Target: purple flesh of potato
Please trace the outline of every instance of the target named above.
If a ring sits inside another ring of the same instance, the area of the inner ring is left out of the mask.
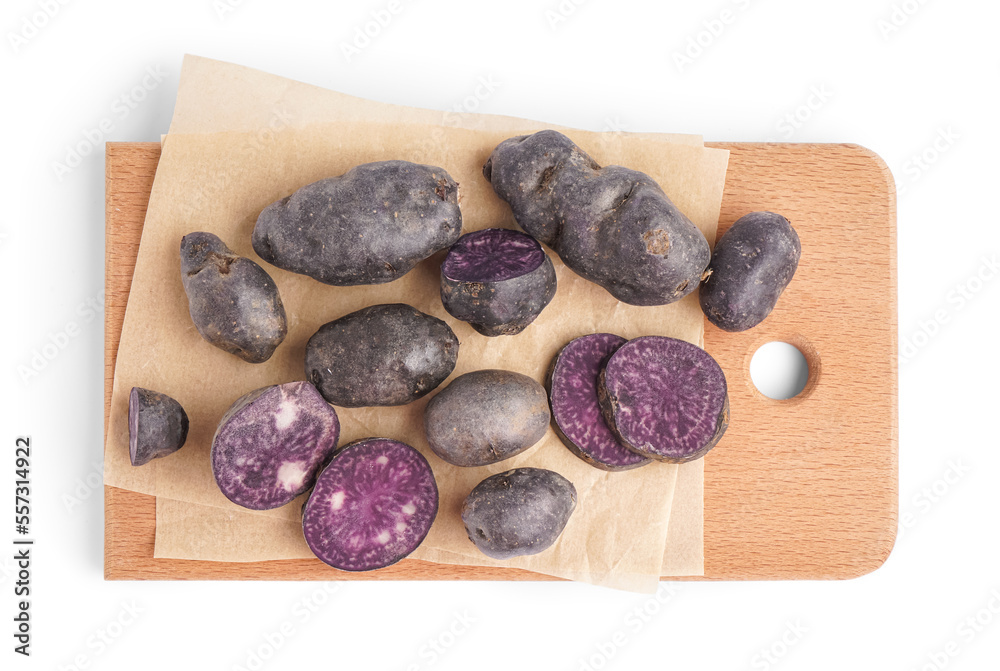
[[[716,361],[704,350],[687,342],[662,336],[647,336],[634,339],[621,346],[608,360],[600,374],[598,389],[601,406],[606,422],[621,443],[643,456],[672,463],[681,463],[700,458],[718,443],[729,424],[729,406],[725,375]]]
[[[156,458],[165,456],[179,450],[186,441],[189,425],[188,417],[179,403],[167,395],[139,387],[132,387],[129,397],[128,415],[130,460],[133,466],[141,466]]]
[[[429,464],[419,452],[405,443],[383,438],[370,438],[349,444],[340,450],[318,478],[315,487],[303,509],[303,533],[308,545],[320,560],[337,569],[348,571],[368,571],[391,565],[413,552],[427,535],[438,509],[438,490]]]
[[[306,382],[293,382],[258,389],[243,396],[234,403],[223,417],[214,436],[211,451],[212,470],[218,485],[225,496],[237,505],[256,510],[273,509],[288,503],[311,487],[319,471],[335,450],[340,430],[339,420],[335,411],[312,385]]]
[[[651,460],[622,445],[607,426],[598,399],[597,383],[601,367],[627,340],[619,336],[607,333],[597,333],[576,338],[565,346],[555,357],[549,374],[548,385],[553,418],[557,433],[568,448],[583,460],[600,469],[611,471],[627,470],[649,464]]]
[[[524,330],[543,311],[555,294],[557,281],[553,264],[535,239],[521,232],[499,228],[491,228],[464,235],[452,246],[441,267],[441,296],[443,305],[452,316],[467,322],[480,333],[487,336],[514,335]]]

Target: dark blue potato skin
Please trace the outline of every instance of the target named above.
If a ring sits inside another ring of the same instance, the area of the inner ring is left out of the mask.
[[[459,376],[429,402],[424,412],[424,424],[429,446],[438,457],[454,465],[468,467],[488,465],[508,459],[530,448],[544,437],[551,419],[546,392],[538,382],[524,374],[503,370],[479,370]]]
[[[173,398],[161,393],[138,387],[132,387],[129,399],[129,426],[130,460],[133,466],[141,466],[156,458],[163,457],[179,450],[185,443],[189,427],[189,419],[182,406]]]
[[[419,262],[454,243],[461,234],[462,219],[458,204],[458,185],[442,168],[395,160],[363,164],[338,177],[329,178],[304,186],[291,195],[268,206],[259,216],[252,234],[252,247],[262,259],[282,269],[309,276],[326,284],[341,286],[380,284],[395,280],[407,273]]]
[[[208,342],[250,363],[261,363],[268,360],[287,334],[287,323],[284,308],[276,285],[269,275],[255,261],[235,255],[216,235],[197,231],[183,237],[180,250],[182,283],[188,298],[190,315],[199,333]]]
[[[327,401],[341,407],[391,406],[407,404],[424,396],[442,383],[453,371],[457,361],[459,342],[451,328],[444,322],[404,304],[388,304],[368,307],[323,325],[309,340],[306,347],[305,366],[306,379],[316,386]]]
[[[441,300],[446,310],[457,319],[467,322],[480,334],[490,337],[519,334],[534,321],[555,295],[557,284],[556,274],[551,260],[546,256],[542,264],[533,271],[516,278],[494,282],[464,282],[450,279],[441,273]]]
[[[464,502],[461,515],[470,539],[484,554],[492,558],[504,560],[519,556],[538,554],[552,545],[563,531],[576,505],[577,493],[572,483],[557,473],[549,470],[536,468],[518,468],[491,476],[475,487]]]
[[[796,271],[801,252],[799,237],[784,216],[769,212],[753,212],[739,219],[717,242],[709,269],[711,273],[700,289],[700,304],[708,320],[721,329],[733,332],[745,331],[761,323],[771,312]]]
[[[484,166],[483,172],[499,197],[508,203],[520,228],[555,250],[569,269],[607,289],[616,299],[635,305],[661,305],[675,302],[696,289],[711,257],[709,246],[701,232],[671,201],[648,175],[619,166],[602,167],[563,134],[551,130],[508,139],[497,146]]]

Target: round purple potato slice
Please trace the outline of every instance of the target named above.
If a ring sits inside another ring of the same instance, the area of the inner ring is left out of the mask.
[[[716,361],[703,349],[681,340],[658,336],[647,336],[634,339],[621,346],[609,359],[600,373],[598,391],[601,407],[608,426],[623,445],[643,456],[672,463],[681,463],[700,458],[719,442],[728,425],[729,407],[725,375]]]
[[[700,289],[699,297],[701,307],[708,320],[721,329],[732,332],[744,331],[761,323],[771,312],[796,271],[801,252],[800,242],[797,234],[784,216],[769,212],[752,212],[738,219],[716,243],[709,269],[710,274]]]
[[[469,323],[478,332],[487,336],[514,335],[521,332],[537,317],[553,298],[557,282],[553,264],[536,240],[529,235],[508,229],[492,228],[465,234],[450,249],[441,267],[441,296],[444,307],[452,316]]]
[[[553,545],[565,528],[577,503],[577,493],[573,484],[558,473],[544,469],[526,467],[514,469],[488,477],[477,485],[465,500],[461,515],[469,537],[479,550],[491,558],[504,560],[519,556],[538,554]]]
[[[330,458],[335,450],[340,430],[337,414],[312,385],[306,382],[293,382],[254,390],[238,399],[224,415],[214,436],[211,451],[212,470],[217,484],[228,499],[241,506],[256,510],[272,509],[287,504],[312,486],[320,469]]]
[[[548,375],[549,396],[556,433],[571,451],[586,462],[602,470],[615,471],[629,470],[648,464],[651,460],[622,445],[609,428],[603,416],[598,398],[597,383],[601,368],[611,355],[627,342],[625,338],[610,333],[597,333],[576,338],[565,346],[554,359]]]
[[[180,249],[182,284],[188,299],[190,316],[200,335],[209,343],[250,363],[261,363],[268,360],[287,334],[286,314],[276,285],[268,273],[252,260],[233,254],[223,241],[212,233],[196,232],[183,236]]]
[[[370,306],[323,325],[309,340],[306,347],[305,366],[306,376],[330,403],[344,407],[395,406],[409,403],[422,397],[441,384],[453,371],[457,361],[459,342],[455,334],[445,322],[403,303]]]
[[[141,466],[156,458],[162,457],[177,451],[184,445],[188,432],[189,420],[182,406],[174,399],[164,394],[138,387],[132,387],[129,397],[128,416],[130,461],[133,466]]]
[[[349,444],[340,450],[318,478],[315,487],[303,509],[303,533],[309,547],[320,560],[335,568],[346,571],[368,571],[391,565],[413,552],[425,538],[436,516],[438,505],[438,490],[429,464],[419,452],[405,443],[383,438],[370,438]]]
[[[493,464],[521,453],[536,444],[545,434],[550,421],[550,413],[544,388],[535,380],[523,374],[504,370],[479,370],[459,376],[432,399],[425,409],[424,420],[426,435],[432,451],[440,458],[454,465],[471,467]]]

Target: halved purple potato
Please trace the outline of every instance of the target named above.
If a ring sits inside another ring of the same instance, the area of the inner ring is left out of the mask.
[[[465,500],[461,514],[468,536],[478,549],[491,558],[504,560],[519,556],[538,554],[553,545],[566,526],[577,502],[577,492],[571,482],[554,471],[525,467],[511,470],[488,477],[477,485]]]
[[[212,470],[219,488],[228,499],[241,506],[256,510],[273,509],[286,504],[313,486],[318,472],[334,453],[341,429],[336,412],[312,385],[306,382],[293,382],[263,388],[250,392],[236,401],[222,418],[214,436],[211,451]]]
[[[468,322],[476,331],[487,336],[514,335],[521,332],[537,317],[553,298],[557,282],[553,264],[536,240],[529,235],[508,229],[492,228],[465,234],[451,247],[441,267],[441,296],[444,307],[455,318]]]
[[[163,457],[180,449],[186,441],[189,425],[189,420],[182,406],[174,399],[164,394],[138,387],[134,387],[130,390],[128,412],[130,462],[134,466],[141,466],[156,458]]]
[[[608,426],[621,443],[642,456],[673,463],[681,463],[700,458],[718,443],[729,424],[729,405],[725,375],[716,361],[703,349],[681,340],[659,336],[646,336],[631,340],[620,347],[607,361],[600,374],[598,392],[601,408]]]
[[[732,332],[744,331],[761,323],[771,312],[796,271],[801,252],[800,238],[785,217],[771,212],[752,212],[738,219],[716,243],[709,267],[710,273],[700,289],[700,304],[707,319],[721,329]]]
[[[438,490],[429,464],[419,452],[405,443],[383,438],[371,438],[351,443],[340,450],[320,475],[303,509],[303,531],[306,542],[320,560],[335,568],[346,571],[368,571],[391,565],[413,552],[425,538],[435,518],[438,507]]]
[[[213,234],[205,232],[195,232],[184,236],[181,241],[180,251],[182,284],[188,299],[190,316],[200,335],[209,343],[250,363],[261,363],[268,360],[287,334],[286,314],[276,284],[267,272],[252,260],[234,254],[223,241]]]
[[[651,463],[650,459],[642,456],[621,444],[609,428],[603,416],[598,398],[597,383],[601,368],[610,356],[628,341],[624,338],[610,333],[597,333],[576,338],[565,346],[555,357],[549,371],[547,383],[556,433],[571,451],[586,462],[602,470],[613,471],[629,470]]]
[[[392,406],[407,404],[424,396],[442,383],[451,373],[456,365],[459,348],[458,338],[445,322],[405,304],[373,305],[323,325],[306,344],[305,365],[306,378],[316,386],[327,401],[342,407]]]
[[[550,422],[550,413],[544,388],[532,378],[519,373],[503,370],[481,370],[467,373],[456,378],[430,401],[425,409],[424,422],[427,439],[432,451],[443,460],[458,466],[482,466],[499,462],[523,452],[543,438]]]

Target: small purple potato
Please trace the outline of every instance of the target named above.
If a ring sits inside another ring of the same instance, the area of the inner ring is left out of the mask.
[[[483,172],[499,197],[508,203],[520,228],[556,251],[569,269],[606,289],[617,299],[633,305],[664,305],[678,300],[696,289],[710,260],[709,244],[701,232],[670,200],[655,181],[643,173],[618,166],[602,167],[562,133],[549,130],[530,135],[511,138],[498,145],[484,166]]]
[[[572,483],[557,473],[549,470],[536,468],[518,468],[488,477],[477,485],[465,500],[461,514],[470,540],[488,557],[503,560],[519,556],[538,554],[553,545],[566,526],[577,502],[577,493]]]
[[[270,276],[254,261],[236,255],[216,236],[210,233],[197,232],[183,236],[180,249],[182,281],[188,298],[190,315],[198,331],[206,341],[251,363],[261,363],[268,360],[287,334],[287,325],[285,311],[276,285]]]
[[[331,567],[346,571],[368,571],[391,565],[413,552],[425,538],[436,516],[438,505],[438,491],[432,471],[426,460],[417,450],[402,442],[381,438],[368,438],[343,447],[319,476],[314,489],[303,507],[302,523],[305,540],[316,556]]]
[[[729,405],[725,375],[716,361],[703,349],[681,340],[659,336],[644,336],[625,343],[607,361],[598,379],[598,396],[607,425],[621,443],[642,456],[672,463],[682,463],[702,457],[721,439],[729,423]]]
[[[259,216],[252,235],[252,246],[262,259],[282,269],[306,275],[326,284],[344,286],[387,283],[403,276],[419,262],[454,243],[460,235],[462,219],[458,203],[458,185],[442,168],[394,160],[359,165],[341,176],[324,179],[306,186],[265,208]]]
[[[455,318],[468,322],[478,332],[486,336],[515,335],[524,330],[550,302],[555,294],[557,281],[553,264],[535,239],[520,232],[507,229],[493,228],[465,234],[451,248],[441,267],[441,296],[444,307]]]
[[[133,387],[130,392],[128,409],[129,443],[130,462],[134,466],[141,466],[156,458],[162,457],[177,451],[184,445],[188,433],[189,423],[188,417],[181,405],[174,399],[164,394],[138,387]]]
[[[370,306],[323,325],[309,340],[306,347],[305,366],[306,376],[330,403],[344,407],[389,406],[407,404],[422,397],[440,385],[455,369],[459,348],[459,341],[449,326],[444,322],[403,303]]]
[[[571,451],[586,462],[602,470],[613,471],[629,470],[651,463],[650,459],[639,455],[621,444],[608,427],[603,417],[598,398],[597,383],[601,368],[612,354],[627,342],[623,337],[606,333],[596,333],[574,339],[557,354],[550,368],[547,381],[556,433]]]
[[[273,509],[286,504],[313,486],[318,472],[331,457],[336,447],[340,429],[337,413],[308,382],[292,382],[254,390],[238,399],[224,415],[214,435],[211,451],[212,470],[219,488],[228,499],[241,506],[255,510]]]
[[[709,268],[710,274],[700,289],[700,303],[705,316],[720,329],[737,332],[752,328],[762,322],[771,312],[796,271],[801,252],[799,237],[784,216],[769,212],[753,212],[742,217],[717,241]]]
[[[425,430],[430,447],[438,457],[456,466],[481,466],[496,463],[517,455],[537,443],[545,434],[551,418],[544,388],[532,378],[515,372],[503,370],[479,370],[459,376],[429,402],[424,413]]]

